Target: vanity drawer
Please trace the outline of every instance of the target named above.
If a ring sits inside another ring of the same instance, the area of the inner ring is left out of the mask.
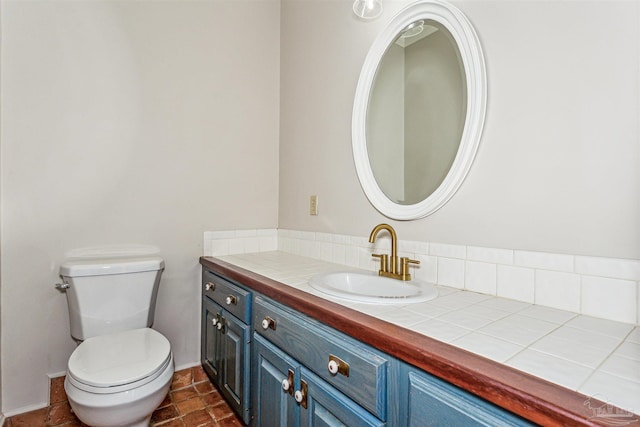
[[[226,310],[245,323],[248,324],[250,320],[251,292],[250,292],[226,279],[207,270],[203,270],[202,277],[203,295],[208,297],[216,302]]]
[[[309,369],[383,421],[386,420],[387,394],[387,378],[390,360],[381,353],[314,320],[257,296],[254,301],[254,330],[280,348]],[[334,360],[338,366],[348,365],[348,373],[341,366],[338,373],[332,374],[328,368],[330,360]]]

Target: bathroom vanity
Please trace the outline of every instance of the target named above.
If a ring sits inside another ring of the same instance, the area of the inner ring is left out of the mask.
[[[268,422],[284,426],[313,425],[394,426],[453,425],[600,425],[590,409],[600,403],[594,399],[585,407],[585,396],[485,358],[295,288],[216,258],[204,257],[200,260],[203,267],[202,361],[205,370],[247,424],[258,426]]]

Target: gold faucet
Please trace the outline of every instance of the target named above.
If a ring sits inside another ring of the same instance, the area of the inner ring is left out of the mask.
[[[411,276],[408,271],[408,263],[419,264],[420,261],[411,259],[404,257],[400,258],[400,263],[398,263],[397,248],[397,235],[392,226],[383,223],[375,226],[370,235],[369,240],[370,243],[374,243],[378,233],[382,230],[387,230],[391,236],[391,254],[372,254],[373,257],[380,258],[380,267],[378,274],[381,276],[407,281],[411,280]]]

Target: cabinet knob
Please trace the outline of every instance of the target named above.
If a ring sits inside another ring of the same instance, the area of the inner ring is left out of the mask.
[[[216,326],[218,323],[218,319],[219,318],[216,317],[212,318],[211,322],[213,326]]]
[[[294,378],[294,373],[290,368],[288,371],[288,377],[282,380],[282,389],[287,393],[290,395],[294,394],[293,390]]]
[[[206,291],[215,290],[215,284],[212,282],[207,282],[205,285],[205,289]]]
[[[226,304],[229,305],[236,305],[237,303],[237,297],[233,295],[228,295],[226,299]]]
[[[307,409],[307,393],[308,389],[306,381],[302,380],[300,381],[301,385],[301,389],[294,392],[294,398],[303,408]]]
[[[262,320],[261,325],[264,330],[271,329],[275,331],[276,329],[276,321],[268,316],[267,316]]]
[[[336,361],[332,360],[328,362],[328,369],[331,374],[334,375],[338,373],[338,364]]]

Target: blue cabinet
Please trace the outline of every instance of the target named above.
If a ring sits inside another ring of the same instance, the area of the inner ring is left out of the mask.
[[[400,401],[405,402],[402,407],[401,419],[406,420],[406,427],[451,426],[475,426],[498,427],[527,426],[532,425],[525,420],[448,383],[420,370],[402,363],[400,367],[401,389]]]
[[[201,362],[206,373],[217,386],[232,408],[238,413],[245,423],[249,422],[250,414],[249,395],[250,375],[250,347],[251,330],[250,323],[245,323],[250,317],[250,293],[238,286],[205,270],[203,277]]]
[[[387,425],[359,405],[305,367],[286,353],[256,333],[254,339],[254,370],[255,376],[252,397],[254,416],[252,424],[259,427],[336,426],[381,427]]]

